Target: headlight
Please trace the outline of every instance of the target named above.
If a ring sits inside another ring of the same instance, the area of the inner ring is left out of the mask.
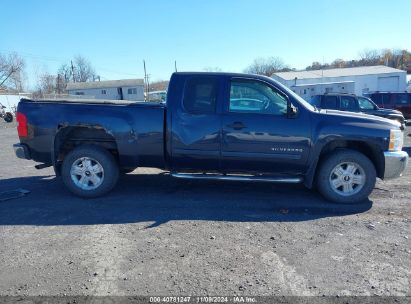
[[[400,130],[390,130],[390,136],[389,147],[389,151],[401,151],[403,146],[404,139],[404,135],[402,131]]]

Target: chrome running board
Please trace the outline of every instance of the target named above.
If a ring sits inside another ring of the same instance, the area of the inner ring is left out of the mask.
[[[259,182],[282,183],[294,183],[294,184],[303,182],[303,178],[299,177],[266,176],[262,175],[255,176],[249,175],[230,175],[214,174],[178,173],[171,173],[171,176],[182,179],[190,179],[213,180],[219,180],[238,181]]]

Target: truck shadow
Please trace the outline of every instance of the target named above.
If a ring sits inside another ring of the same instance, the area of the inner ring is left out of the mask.
[[[188,181],[178,180],[165,175],[147,174],[131,174],[121,178],[115,190],[105,197],[93,199],[81,199],[70,194],[59,179],[52,176],[38,176],[6,179],[1,181],[0,192],[21,188],[31,191],[26,197],[0,202],[0,225],[78,225],[117,224],[147,222],[147,228],[158,226],[169,221],[178,220],[197,221],[195,220],[246,222],[293,222],[313,220],[328,217],[349,215],[365,212],[372,207],[372,202],[368,200],[360,204],[352,205],[333,204],[324,200],[319,194],[308,190],[300,185],[291,185],[192,180]]]

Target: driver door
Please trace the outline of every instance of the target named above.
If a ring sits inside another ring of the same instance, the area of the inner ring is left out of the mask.
[[[288,117],[287,112],[289,100],[287,96],[270,83],[255,79],[237,78],[232,78],[227,85],[227,90],[222,123],[223,132],[221,169],[225,173],[235,172],[244,173],[282,173],[289,174],[301,172],[306,166],[310,142],[310,121],[306,111],[302,111],[292,118]]]

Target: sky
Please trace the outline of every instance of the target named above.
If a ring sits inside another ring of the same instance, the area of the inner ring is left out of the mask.
[[[128,0],[81,0],[62,1],[30,0],[24,1],[0,0],[0,53],[17,52],[25,59],[29,87],[35,87],[37,77],[43,72],[56,73],[57,68],[79,54],[89,59],[102,80],[133,78],[144,78],[143,63],[145,59],[151,81],[168,79],[173,71],[175,60],[179,71],[198,71],[217,67],[223,71],[242,72],[255,58],[274,56],[282,58],[287,65],[301,70],[315,61],[330,62],[337,58],[348,60],[357,59],[360,51],[367,49],[398,48],[411,50],[411,38],[409,17],[406,13],[411,9],[410,0],[248,0]]]

